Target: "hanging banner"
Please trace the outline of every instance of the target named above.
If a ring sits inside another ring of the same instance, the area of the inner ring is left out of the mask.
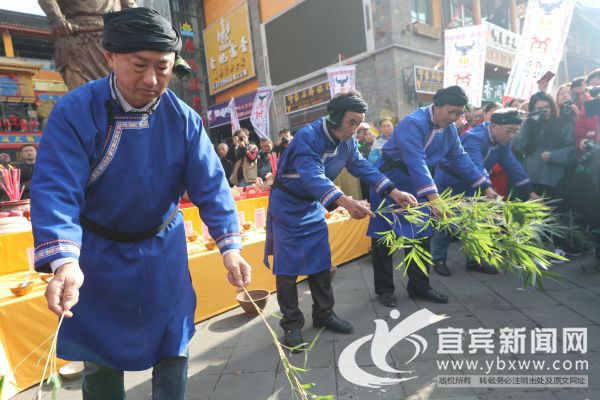
[[[339,93],[344,93],[355,89],[355,85],[356,71],[355,65],[349,65],[347,66],[340,66],[327,69],[327,73],[330,89],[331,97],[333,97]]]
[[[481,97],[484,77],[486,49],[487,31],[486,26],[482,25],[477,25],[462,28],[450,29],[445,31],[445,55],[444,78],[444,87],[458,85],[464,89],[469,99],[469,104],[478,107],[481,105]]]
[[[232,130],[232,134],[236,131],[240,129],[240,124],[237,113],[236,108],[235,99],[232,97],[229,103],[229,109],[231,125]]]
[[[567,35],[568,35],[574,7],[574,0],[556,0],[552,2],[539,0],[529,0],[522,33],[517,52],[516,61],[511,71],[504,97],[517,98],[525,100],[539,90],[537,81],[548,71],[557,73]],[[551,92],[553,78],[549,83],[546,91]]]
[[[254,128],[257,135],[262,138],[269,138],[269,110],[273,95],[274,87],[259,87],[256,92],[253,104],[250,120]]]

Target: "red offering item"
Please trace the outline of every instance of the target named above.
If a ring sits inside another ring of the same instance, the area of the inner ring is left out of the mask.
[[[16,169],[9,165],[9,169],[0,166],[2,181],[0,184],[2,188],[6,193],[11,201],[20,200],[24,190],[24,186],[21,188],[20,181],[20,169]]]

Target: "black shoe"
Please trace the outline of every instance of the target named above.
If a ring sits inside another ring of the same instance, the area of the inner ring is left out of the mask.
[[[445,295],[435,291],[431,287],[426,290],[421,292],[409,292],[409,297],[412,299],[418,298],[419,299],[436,303],[448,303],[448,297]]]
[[[494,267],[487,264],[483,264],[475,263],[473,264],[468,264],[466,265],[466,269],[467,271],[478,272],[486,274],[495,275],[499,274],[498,270]]]
[[[577,246],[573,246],[571,247],[567,247],[565,250],[566,254],[568,258],[573,258],[582,256],[586,251],[586,249],[582,247]]]
[[[313,326],[318,328],[323,327],[328,329],[337,333],[345,334],[349,334],[353,333],[353,326],[348,322],[339,318],[332,310],[326,316],[318,317],[313,317]]]
[[[435,272],[439,275],[447,277],[451,276],[451,272],[444,261],[438,261],[433,264],[433,268]]]
[[[283,345],[289,348],[296,348],[291,352],[297,353],[303,351],[302,347],[298,347],[305,343],[302,337],[300,329],[293,329],[284,331]]]
[[[387,307],[393,308],[397,305],[397,301],[395,296],[391,293],[384,293],[378,296],[378,298],[379,302],[383,305]]]

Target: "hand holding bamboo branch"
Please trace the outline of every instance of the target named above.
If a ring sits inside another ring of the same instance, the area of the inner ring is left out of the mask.
[[[66,263],[58,268],[54,277],[48,284],[45,294],[49,309],[56,314],[60,316],[64,314],[65,317],[69,318],[73,316],[71,309],[77,304],[79,297],[79,289],[82,285],[84,281],[84,276],[78,264],[74,263]]]

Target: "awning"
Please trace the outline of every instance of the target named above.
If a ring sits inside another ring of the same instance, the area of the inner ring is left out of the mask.
[[[228,124],[230,124],[229,101],[208,107],[207,117],[208,115],[208,127],[213,128]],[[250,118],[251,113],[256,91],[252,92],[235,98],[236,109],[239,120],[247,119]]]

